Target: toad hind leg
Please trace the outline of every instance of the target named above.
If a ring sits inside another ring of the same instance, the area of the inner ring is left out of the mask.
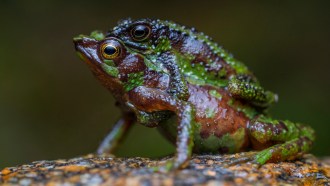
[[[256,149],[264,149],[256,154],[254,157],[254,161],[262,165],[268,162],[276,162],[294,159],[309,151],[312,144],[315,139],[314,132],[310,127],[304,126],[298,123],[294,123],[289,121],[284,121],[272,120],[263,116],[251,122],[248,128],[252,143],[253,147]]]

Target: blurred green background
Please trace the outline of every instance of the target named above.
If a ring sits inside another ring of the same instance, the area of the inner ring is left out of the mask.
[[[85,64],[76,56],[72,41],[73,36],[83,33],[87,34],[96,29],[107,30],[115,25],[118,20],[126,17],[139,18],[149,17],[172,20],[189,26],[193,26],[209,35],[249,66],[265,87],[279,94],[281,100],[270,110],[274,117],[309,123],[317,131],[317,139],[313,151],[318,156],[330,156],[330,115],[329,111],[330,81],[330,20],[329,1],[266,1],[257,3],[250,1],[141,1],[61,1],[55,0],[34,2],[30,1],[0,0],[0,168],[11,166],[35,160],[65,158],[94,152],[101,140],[119,116],[112,97],[94,78]],[[158,157],[172,153],[174,149],[155,130],[136,125],[118,151],[118,156],[139,156]]]

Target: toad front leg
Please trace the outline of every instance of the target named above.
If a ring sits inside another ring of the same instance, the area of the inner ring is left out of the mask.
[[[130,103],[134,105],[137,109],[152,113],[152,112],[163,111],[171,111],[177,115],[178,120],[176,150],[176,154],[173,162],[169,163],[167,169],[176,169],[183,168],[186,166],[189,159],[191,157],[193,145],[194,119],[194,110],[192,106],[188,103],[172,97],[172,96],[160,90],[141,86],[131,90],[128,94]]]
[[[263,88],[256,82],[253,80],[248,76],[239,76],[237,77],[233,77],[229,82],[228,88],[230,92],[234,97],[248,101],[254,105],[260,107],[265,108],[269,107],[272,103],[277,102],[278,98],[277,95],[269,91],[267,91]]]
[[[304,126],[300,124],[287,121],[282,121],[274,120],[262,116],[251,122],[248,128],[252,143],[255,149],[265,149],[255,154],[254,161],[262,165],[268,162],[275,162],[289,160],[296,158],[309,151],[312,144],[315,139],[314,132],[310,127]]]
[[[129,113],[125,113],[121,119],[116,123],[106,137],[104,138],[99,147],[97,150],[97,153],[100,154],[109,153],[113,153],[118,144],[123,138],[127,133],[130,128],[135,121],[135,116]]]

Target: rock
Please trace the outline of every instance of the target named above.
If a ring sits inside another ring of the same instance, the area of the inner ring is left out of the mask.
[[[217,185],[299,185],[330,185],[330,158],[326,159],[320,160],[311,155],[305,155],[301,159],[294,161],[275,163],[270,163],[260,166],[249,162],[232,165],[229,162],[240,157],[243,157],[254,152],[247,152],[228,155],[194,155],[191,160],[189,166],[185,169],[166,173],[156,172],[152,168],[165,162],[169,157],[158,160],[154,160],[147,158],[116,158],[111,156],[101,155],[103,156],[91,155],[66,160],[44,161],[38,161],[15,167],[10,167],[3,169],[0,173],[0,184],[7,185],[64,185],[127,185],[131,186],[138,185],[163,185],[167,186],[176,185],[206,185],[210,186]]]

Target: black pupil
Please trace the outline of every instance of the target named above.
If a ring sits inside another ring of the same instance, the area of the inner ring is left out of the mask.
[[[137,26],[134,32],[134,35],[137,37],[144,37],[146,34],[146,28],[143,26]]]
[[[107,55],[111,55],[115,54],[117,50],[116,49],[115,47],[111,46],[107,46],[104,50],[104,51]]]

